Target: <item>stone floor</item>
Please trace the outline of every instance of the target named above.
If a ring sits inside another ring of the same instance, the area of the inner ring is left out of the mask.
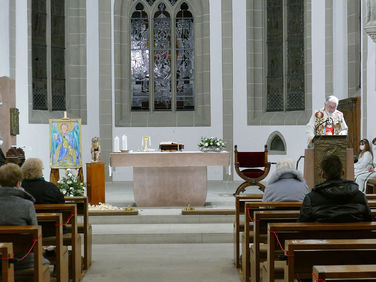
[[[93,264],[82,281],[130,281],[134,282],[153,281],[173,282],[178,281],[239,281],[239,276],[233,265],[233,240],[232,229],[234,217],[230,215],[224,216],[217,215],[209,216],[202,216],[181,215],[182,207],[156,207],[150,208],[136,207],[140,214],[136,216],[92,216],[90,220],[93,226]],[[234,199],[233,194],[240,182],[208,181],[208,188],[207,201],[203,209],[234,209]],[[133,197],[132,182],[118,182],[116,183],[106,183],[106,203],[119,207],[135,206]],[[257,188],[250,187],[246,192],[250,193],[260,193]]]

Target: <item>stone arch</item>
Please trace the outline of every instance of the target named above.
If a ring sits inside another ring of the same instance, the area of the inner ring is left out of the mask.
[[[286,155],[287,153],[287,147],[285,139],[282,134],[278,131],[273,131],[269,136],[267,142],[267,144],[270,156],[271,155]]]

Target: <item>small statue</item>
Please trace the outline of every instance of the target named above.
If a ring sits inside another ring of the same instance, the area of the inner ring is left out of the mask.
[[[91,150],[91,154],[92,162],[98,162],[100,161],[101,149],[99,141],[99,137],[93,137],[92,140]]]

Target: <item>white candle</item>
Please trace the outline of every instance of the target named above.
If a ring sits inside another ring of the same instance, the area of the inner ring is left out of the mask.
[[[122,135],[122,150],[128,150],[127,147],[127,136],[126,135]]]
[[[119,142],[119,138],[117,135],[114,139],[113,150],[115,152],[119,152],[120,150]]]
[[[151,136],[149,136],[149,145],[148,143],[150,149],[151,147]]]

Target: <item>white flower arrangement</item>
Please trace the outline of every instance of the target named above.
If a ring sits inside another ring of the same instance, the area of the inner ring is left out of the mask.
[[[201,141],[198,145],[201,151],[221,151],[225,148],[225,144],[223,140],[223,139],[216,137],[201,137]]]
[[[86,187],[85,183],[79,182],[78,183],[77,175],[73,174],[71,170],[72,169],[67,169],[64,177],[61,178],[58,182],[58,186],[59,190],[63,193],[64,196],[83,196]]]

